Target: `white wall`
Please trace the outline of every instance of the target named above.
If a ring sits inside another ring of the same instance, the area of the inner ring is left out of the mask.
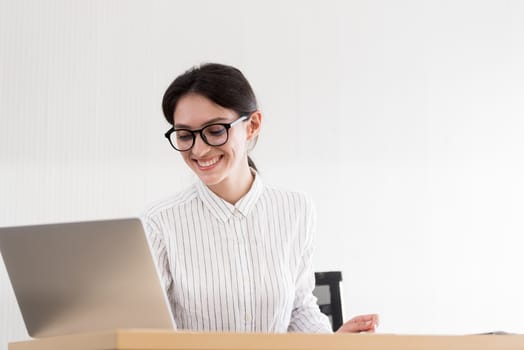
[[[319,239],[316,270],[338,269],[344,272],[345,316],[376,311],[381,314],[381,333],[470,333],[494,330],[524,332],[524,283],[520,282],[524,225],[524,98],[524,3],[520,1],[386,1],[136,1],[76,1],[0,0],[0,226],[138,215],[152,201],[180,190],[194,179],[161,136],[167,128],[159,107],[163,91],[175,76],[195,63],[214,61],[232,64],[242,69],[256,90],[265,119],[263,134],[254,155],[266,182],[307,191],[315,197],[319,216]],[[0,264],[0,349],[6,349],[6,342],[27,337],[5,270]]]

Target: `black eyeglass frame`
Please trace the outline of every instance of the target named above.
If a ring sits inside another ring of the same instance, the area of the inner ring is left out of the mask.
[[[195,143],[196,139],[196,134],[199,134],[202,140],[208,145],[214,147],[218,147],[223,145],[227,143],[229,139],[229,129],[238,124],[244,121],[247,121],[251,115],[242,115],[237,119],[229,123],[215,123],[207,125],[200,129],[195,130],[185,129],[186,128],[176,129],[173,127],[167,131],[164,135],[168,140],[171,146],[176,150],[180,152],[184,152],[188,151],[192,149]],[[214,126],[221,126],[225,128],[226,134],[226,138],[224,142],[219,144],[210,144],[203,132],[206,129]],[[178,149],[172,141],[170,135],[178,131],[186,131],[192,134],[192,142],[190,147],[182,150]]]

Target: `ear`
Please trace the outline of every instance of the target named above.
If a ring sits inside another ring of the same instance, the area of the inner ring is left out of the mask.
[[[262,120],[262,116],[261,112],[257,110],[257,111],[253,112],[247,122],[248,123],[247,130],[247,141],[252,140],[256,138],[260,132]]]

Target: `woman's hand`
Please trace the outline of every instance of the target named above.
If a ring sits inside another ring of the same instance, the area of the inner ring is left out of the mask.
[[[379,320],[378,314],[370,314],[366,315],[360,315],[353,318],[342,325],[337,331],[337,333],[347,333],[370,332],[374,332],[378,326]]]

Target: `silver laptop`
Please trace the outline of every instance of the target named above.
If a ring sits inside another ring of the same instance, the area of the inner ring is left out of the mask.
[[[136,218],[125,219],[0,228],[0,250],[29,335],[34,338],[79,333],[113,330],[119,328],[142,328],[175,329],[169,306],[140,220]]]

